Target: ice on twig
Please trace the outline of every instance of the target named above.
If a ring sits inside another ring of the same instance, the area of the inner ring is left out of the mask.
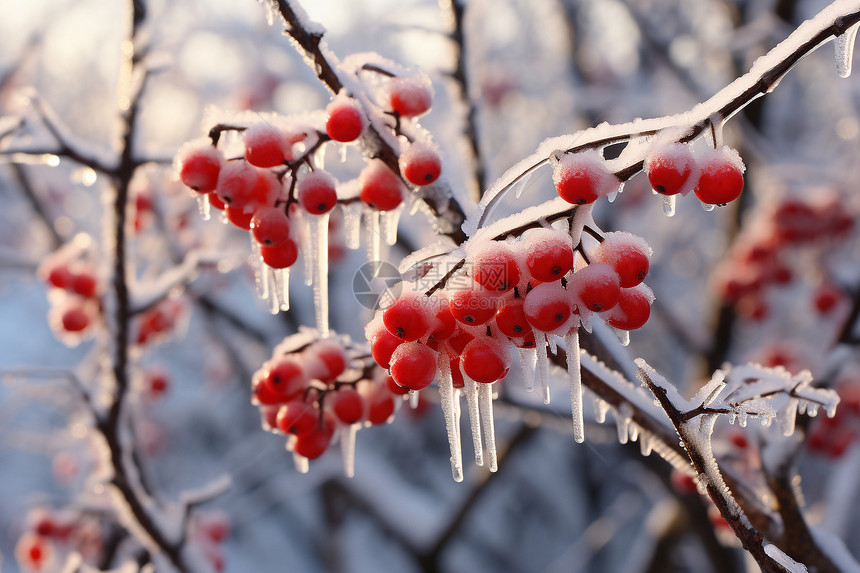
[[[497,471],[498,467],[494,425],[493,406],[493,389],[492,384],[478,383],[478,396],[479,406],[481,413],[481,423],[488,462],[488,467],[491,472]]]
[[[857,34],[860,24],[855,24],[842,34],[836,37],[834,42],[836,67],[838,75],[842,78],[846,78],[850,76],[852,69],[852,64],[854,47]]]
[[[441,373],[439,385],[440,400],[445,422],[451,457],[450,457],[453,479],[460,483],[463,479],[463,472],[462,451],[459,432],[459,420],[458,411],[459,398],[453,387],[449,362],[446,357],[440,357],[439,368]]]
[[[769,543],[765,543],[763,548],[765,553],[781,566],[789,573],[806,573],[808,570],[804,564],[796,562],[782,551],[776,546]]]

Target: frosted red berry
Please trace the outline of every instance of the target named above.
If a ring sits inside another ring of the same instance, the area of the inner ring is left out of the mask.
[[[382,315],[383,323],[389,332],[398,338],[405,341],[413,341],[426,336],[430,332],[433,316],[428,305],[428,300],[423,295],[416,293],[403,293],[399,298],[384,310]]]
[[[244,230],[251,230],[251,224],[253,216],[253,212],[249,211],[245,211],[242,207],[234,207],[229,205],[223,210],[228,221],[238,228]]]
[[[496,325],[503,334],[509,337],[516,338],[520,338],[524,337],[531,332],[531,327],[528,322],[524,309],[524,303],[523,299],[512,299],[499,308],[496,313]]]
[[[329,397],[332,404],[332,410],[338,420],[345,424],[353,424],[358,422],[364,417],[364,399],[353,387],[341,387]]]
[[[387,87],[390,108],[401,116],[410,117],[418,116],[425,113],[430,109],[432,101],[432,91],[429,81],[424,78],[407,78],[393,77]]]
[[[300,179],[297,185],[297,193],[299,202],[308,213],[318,215],[330,212],[335,206],[337,202],[336,185],[336,180],[332,176],[322,170],[317,170],[306,175]]]
[[[455,331],[457,324],[457,322],[447,304],[446,304],[436,312],[437,323],[433,328],[431,332],[431,336],[435,341],[444,340],[450,337]]]
[[[338,97],[327,106],[326,111],[327,116],[325,127],[327,135],[334,141],[343,142],[351,142],[358,138],[364,129],[366,120],[358,102],[347,97]]]
[[[621,289],[617,305],[608,312],[604,317],[607,323],[612,326],[624,330],[631,330],[639,328],[646,323],[650,315],[650,308],[653,295],[650,290],[643,283],[635,287],[628,289]]]
[[[550,229],[536,229],[530,231],[524,236],[522,249],[526,252],[526,266],[531,277],[541,282],[550,282],[559,280],[573,268],[573,252],[569,235]]]
[[[315,409],[312,404],[297,399],[289,401],[278,410],[276,421],[276,426],[281,432],[299,435],[309,432],[317,425],[319,416],[319,410]]]
[[[662,148],[651,153],[646,158],[644,164],[644,170],[653,189],[658,193],[665,195],[675,195],[685,189],[689,190],[688,184],[695,167],[695,161],[688,145],[679,143]]]
[[[309,430],[297,436],[294,445],[294,452],[297,454],[309,459],[316,459],[322,455],[327,449],[331,442],[335,427],[335,421],[329,416],[323,416],[322,420],[317,423]]]
[[[438,153],[434,148],[427,144],[422,142],[415,142],[404,150],[399,159],[400,170],[406,180],[412,184],[420,186],[427,185],[435,181],[439,176],[441,172],[441,159]]]
[[[295,242],[289,239],[281,244],[271,246],[261,245],[260,252],[263,261],[269,266],[276,269],[283,269],[291,266],[296,262],[298,255],[298,248]]]
[[[393,377],[387,376],[385,380],[385,385],[388,390],[394,395],[402,396],[409,394],[409,388],[404,387],[397,384]]]
[[[476,286],[475,288],[464,290],[453,291],[449,299],[449,305],[454,318],[458,321],[466,325],[475,326],[483,324],[490,320],[495,316],[496,308],[496,300],[489,292]]]
[[[368,381],[357,388],[364,398],[367,404],[367,421],[374,425],[379,425],[387,422],[394,412],[395,404],[392,394],[384,384],[380,384],[372,383]]]
[[[392,210],[401,204],[403,199],[403,185],[398,176],[394,173],[380,160],[371,160],[359,175],[359,197],[366,204],[380,211]]]
[[[266,122],[258,122],[248,127],[243,133],[245,148],[245,159],[252,165],[263,168],[271,168],[282,164],[291,159],[290,146],[279,129]]]
[[[382,328],[375,333],[371,340],[371,353],[377,364],[383,368],[389,368],[391,356],[395,350],[403,341],[403,340],[390,333],[387,328]]]
[[[576,153],[566,153],[554,163],[553,179],[557,192],[561,198],[571,204],[580,205],[592,203],[601,196],[607,195],[618,188],[618,182],[614,175],[607,170],[603,161],[598,152],[593,150],[588,150]]]
[[[281,207],[269,207],[256,210],[250,222],[250,227],[252,235],[256,241],[262,245],[271,246],[281,245],[290,239],[290,222],[283,208]]]
[[[256,168],[244,161],[230,161],[221,169],[215,191],[219,199],[229,206],[237,208],[241,208],[250,203],[254,196],[254,189],[258,182],[258,173]]]
[[[651,251],[645,240],[629,233],[615,232],[617,233],[607,233],[603,242],[593,250],[593,259],[598,262],[602,262],[611,266],[618,276],[620,287],[625,288],[630,288],[639,284],[643,281],[649,272]]]
[[[96,278],[92,269],[87,269],[72,273],[68,287],[72,291],[85,298],[91,298],[96,295],[98,286]]]
[[[67,332],[74,333],[82,332],[88,328],[92,321],[92,317],[83,304],[70,304],[61,314],[60,318],[62,329]]]
[[[743,163],[736,151],[727,147],[723,147],[709,153],[701,159],[699,179],[694,191],[699,200],[706,204],[722,205],[730,202],[739,197],[742,191],[744,183],[743,178]]]
[[[208,140],[198,141],[186,143],[179,151],[176,158],[176,167],[181,181],[188,187],[200,193],[207,193],[215,190],[218,181],[223,159],[221,152],[211,145]]]
[[[472,380],[482,383],[492,383],[504,377],[508,372],[510,365],[510,356],[505,346],[494,339],[478,338],[466,345],[461,356],[460,363],[463,372]]]
[[[480,252],[472,261],[472,274],[475,281],[489,291],[506,292],[518,285],[520,278],[520,273],[515,254],[510,247],[502,243],[494,243],[484,248]]]
[[[313,344],[312,346],[308,348],[307,352],[315,357],[323,365],[325,372],[320,373],[324,381],[333,380],[345,371],[348,365],[348,358],[345,350],[341,344],[330,340],[324,340]]]
[[[293,357],[281,357],[275,359],[267,365],[260,382],[264,386],[274,394],[281,397],[283,402],[296,398],[302,395],[306,387],[307,377],[301,363]]]
[[[574,273],[571,287],[576,295],[577,305],[594,312],[604,312],[614,307],[618,302],[620,291],[620,284],[618,274],[606,263],[593,263]]]
[[[425,345],[415,342],[408,342],[399,346],[394,352],[391,358],[389,371],[397,384],[412,390],[420,390],[431,384],[435,376],[436,370],[437,353]]]
[[[529,292],[525,297],[523,310],[527,320],[531,327],[541,332],[553,332],[567,323],[571,316],[573,310],[569,294],[561,287],[560,283],[553,282],[540,284]]]

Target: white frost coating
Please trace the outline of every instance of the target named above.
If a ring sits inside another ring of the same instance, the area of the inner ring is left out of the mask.
[[[441,373],[439,383],[440,402],[444,417],[451,456],[450,460],[453,478],[457,482],[461,482],[463,478],[462,448],[460,439],[457,408],[454,402],[459,403],[459,397],[455,393],[453,386],[450,369],[450,363],[446,356],[439,356],[438,367]]]
[[[577,330],[573,330],[573,332],[565,337],[568,374],[569,378],[571,407],[573,424],[574,439],[577,443],[581,443],[585,441],[584,430],[581,373],[580,368],[580,360],[579,339]]]
[[[847,78],[851,75],[854,46],[857,34],[860,24],[855,24],[841,35],[836,37],[834,42],[836,67],[838,75],[842,78]]]
[[[483,466],[484,462],[483,451],[483,444],[481,436],[481,413],[479,408],[478,393],[478,383],[471,379],[464,373],[464,389],[466,396],[467,406],[469,411],[470,427],[472,435],[476,466]]]
[[[781,566],[789,573],[807,573],[808,571],[807,567],[803,564],[795,561],[774,545],[766,542],[763,547],[765,553]]]
[[[344,240],[345,246],[351,250],[357,250],[360,245],[361,224],[362,212],[362,208],[355,204],[347,204],[342,207],[343,218]]]
[[[492,472],[497,471],[498,465],[494,426],[493,405],[493,391],[492,384],[478,383],[478,396],[479,406],[481,413],[481,422],[488,461],[488,469]]]
[[[361,424],[353,424],[338,428],[339,439],[344,468],[345,475],[350,478],[354,477],[355,453],[356,434]]]

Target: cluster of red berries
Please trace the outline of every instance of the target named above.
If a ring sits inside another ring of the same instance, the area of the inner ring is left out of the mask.
[[[186,302],[181,296],[162,300],[150,308],[140,313],[137,322],[137,328],[136,343],[141,346],[149,344],[158,344],[173,332],[177,331],[185,318],[187,313]]]
[[[75,344],[92,335],[95,325],[100,321],[101,315],[100,285],[96,275],[94,264],[88,259],[84,251],[78,250],[72,242],[49,257],[43,262],[39,270],[39,275],[51,289],[49,296],[51,303],[49,321],[52,328],[65,341],[70,344]]]
[[[510,347],[535,348],[537,336],[543,338],[550,334],[563,336],[578,328],[581,322],[587,326],[592,315],[597,313],[610,325],[623,330],[632,330],[643,326],[649,317],[652,293],[642,282],[648,272],[651,251],[643,239],[624,233],[609,233],[588,253],[587,258],[577,257],[569,233],[551,228],[539,228],[526,231],[517,242],[482,241],[468,245],[465,265],[467,281],[456,284],[453,276],[445,288],[426,295],[415,285],[401,285],[404,289],[395,300],[382,309],[366,331],[374,358],[381,367],[388,368],[396,384],[410,390],[420,390],[432,382],[439,368],[448,363],[455,387],[463,387],[463,375],[477,382],[492,383],[504,378],[510,366]]]
[[[796,258],[797,248],[804,246],[825,248],[845,239],[853,227],[854,219],[836,199],[830,198],[826,202],[815,204],[796,199],[790,198],[782,201],[773,208],[751,236],[741,237],[734,245],[727,259],[722,262],[715,276],[717,290],[724,300],[732,304],[739,315],[752,320],[762,320],[768,316],[768,308],[764,298],[768,287],[790,284],[795,278],[789,263]],[[846,297],[840,288],[828,282],[823,282],[812,294],[810,302],[813,309],[820,315],[826,315],[832,312]]]
[[[705,204],[714,205],[726,204],[739,196],[743,188],[744,164],[736,151],[728,147],[693,152],[688,144],[679,143],[661,147],[651,152],[644,161],[644,170],[654,191],[665,196],[686,195],[691,191]],[[608,166],[598,150],[590,149],[582,151],[551,156],[554,183],[559,196],[571,204],[582,205],[593,203],[598,198],[619,190],[620,182]]]
[[[833,417],[819,417],[812,422],[806,444],[811,451],[832,458],[842,457],[860,436],[860,374],[855,370],[843,376],[837,383],[836,389],[840,397],[840,402]]]
[[[95,519],[78,514],[54,512],[42,507],[32,510],[28,516],[28,526],[19,538],[15,548],[15,555],[21,570],[35,572],[48,572],[57,570],[66,555],[74,551],[79,552],[86,562],[93,563],[97,561],[102,551],[104,541],[101,527]]]
[[[423,78],[389,77],[377,105],[369,98],[364,105],[359,100],[341,93],[326,107],[325,114],[308,114],[302,119],[288,120],[274,117],[245,126],[226,127],[222,130],[240,133],[243,146],[240,158],[225,160],[225,152],[218,148],[220,132],[211,138],[189,142],[182,147],[176,157],[176,167],[180,180],[188,187],[207,199],[210,206],[223,211],[225,219],[241,229],[249,230],[259,246],[262,260],[273,269],[284,269],[295,263],[298,255],[297,234],[291,222],[299,208],[310,215],[323,215],[332,211],[338,202],[361,201],[369,208],[379,211],[392,211],[402,204],[409,185],[422,186],[435,182],[441,172],[441,161],[438,151],[429,141],[408,137],[401,132],[401,118],[415,118],[429,110],[432,97],[429,81]],[[348,144],[358,140],[369,126],[368,112],[379,115],[388,114],[396,118],[392,129],[398,141],[399,173],[380,159],[369,159],[355,181],[342,183],[319,167],[325,144],[330,141]]]
[[[369,356],[350,346],[349,339],[337,337],[317,339],[315,334],[302,332],[286,339],[275,351],[273,356],[253,376],[253,401],[260,406],[264,429],[283,433],[291,437],[287,447],[300,456],[310,459],[318,458],[327,450],[338,427],[350,427],[355,424],[378,425],[386,423],[393,415],[397,404],[395,397],[405,394],[385,373],[369,361]]]
[[[221,573],[225,568],[225,559],[222,547],[230,535],[231,528],[229,518],[221,512],[213,511],[198,511],[193,514],[189,524],[189,538],[201,551],[203,556],[217,573]]]

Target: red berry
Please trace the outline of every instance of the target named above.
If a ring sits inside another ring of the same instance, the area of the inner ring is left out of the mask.
[[[338,97],[326,107],[327,118],[325,126],[327,135],[333,140],[340,142],[352,142],[360,136],[365,126],[364,114],[359,103],[348,97]]]
[[[430,109],[432,101],[432,89],[429,81],[425,78],[406,78],[394,77],[389,80],[388,89],[389,104],[391,109],[400,115],[406,117],[412,117],[421,115]]]
[[[348,364],[348,358],[342,345],[336,342],[329,340],[325,340],[315,343],[305,351],[316,357],[323,365],[325,369],[323,381],[333,380],[345,371]]]
[[[333,404],[332,409],[336,417],[345,424],[353,424],[358,422],[364,417],[364,400],[360,394],[352,387],[342,387],[334,393],[331,398]]]
[[[427,144],[422,142],[417,141],[405,149],[399,159],[400,170],[406,180],[415,185],[421,186],[430,184],[438,178],[441,172],[441,159],[437,151]]]
[[[299,435],[294,444],[294,452],[299,455],[309,459],[316,459],[324,453],[330,444],[335,428],[335,423],[331,416],[323,416],[322,420],[318,421],[311,429]]]
[[[514,345],[519,348],[536,348],[536,343],[535,336],[533,331],[529,331],[529,333],[525,337],[521,338],[517,338],[511,339]],[[540,335],[543,336],[543,334]]]
[[[390,363],[390,374],[398,385],[414,390],[420,390],[431,384],[436,374],[436,367],[437,353],[427,346],[418,342],[408,342],[399,346],[392,355]]]
[[[309,432],[316,426],[319,418],[319,410],[315,409],[313,405],[301,400],[290,400],[279,409],[276,420],[276,426],[281,432],[299,435]]]
[[[409,394],[409,388],[404,387],[397,384],[393,377],[387,375],[385,382],[386,387],[392,394],[401,396]]]
[[[290,239],[290,222],[283,208],[279,207],[267,207],[255,211],[250,222],[251,233],[255,240],[262,245],[273,246],[282,244]]]
[[[300,179],[297,185],[297,192],[299,202],[308,213],[319,215],[329,212],[334,208],[337,202],[337,196],[335,188],[336,184],[336,180],[332,176],[325,172],[320,170],[316,170],[306,175]]]
[[[453,357],[449,357],[449,364],[452,380],[452,384],[453,388],[464,388],[465,384],[462,372],[460,366],[460,362],[459,358]]]
[[[71,303],[61,314],[61,321],[62,329],[67,332],[81,332],[87,329],[91,325],[92,318],[83,304]]]
[[[254,196],[254,189],[258,182],[258,173],[256,168],[244,161],[230,161],[221,169],[215,191],[219,199],[229,206],[236,208],[241,208],[250,203]]]
[[[653,189],[658,193],[665,195],[675,195],[682,191],[687,185],[696,163],[688,145],[677,143],[662,148],[649,154],[646,158],[644,164],[644,170]]]
[[[225,207],[224,212],[228,221],[238,228],[245,230],[250,230],[254,212],[246,212],[242,207],[233,207],[229,205]]]
[[[520,275],[515,255],[509,246],[495,242],[481,249],[472,261],[472,272],[474,281],[491,291],[504,292],[512,289],[519,283]]]
[[[72,274],[69,286],[72,291],[85,298],[92,298],[96,295],[97,289],[97,281],[92,269]]]
[[[384,384],[379,384],[366,381],[357,388],[365,399],[367,404],[367,421],[374,425],[379,425],[387,422],[394,412],[395,404],[392,394]]]
[[[437,323],[431,332],[432,339],[437,341],[444,340],[452,336],[457,326],[457,322],[453,315],[449,307],[446,303],[436,314]]]
[[[464,349],[460,361],[463,372],[471,379],[481,383],[492,383],[504,377],[508,372],[510,365],[510,357],[506,346],[492,339],[478,338],[467,344]]]
[[[618,189],[619,183],[616,177],[606,169],[604,162],[596,150],[587,150],[581,152],[565,154],[554,163],[553,179],[558,193],[561,198],[570,203],[579,205],[592,203],[598,198]]]
[[[149,399],[155,399],[159,398],[165,394],[169,386],[169,377],[163,370],[154,370],[146,373],[146,383],[145,387],[146,395]]]
[[[727,147],[722,147],[709,153],[700,160],[700,175],[695,190],[695,194],[704,204],[724,205],[740,196],[744,184],[743,177],[744,165],[736,151]]]
[[[497,327],[504,335],[514,338],[520,338],[524,337],[532,331],[531,327],[528,322],[524,309],[524,303],[523,299],[512,299],[499,308],[495,318]]]
[[[573,268],[573,252],[569,235],[559,231],[541,228],[530,230],[523,237],[522,249],[526,254],[526,265],[531,276],[541,282],[551,282],[560,279]]]
[[[226,205],[217,195],[214,191],[207,194],[208,201],[211,207],[220,210],[225,210]]]
[[[289,239],[282,244],[270,246],[261,245],[260,252],[263,261],[269,266],[276,269],[283,269],[291,266],[296,262],[298,255],[298,249],[295,242]]]
[[[453,334],[447,340],[447,345],[450,350],[458,355],[462,354],[463,349],[470,341],[474,339],[475,336],[463,329],[457,328]]]
[[[40,276],[50,285],[57,288],[66,289],[70,287],[74,276],[70,269],[67,261],[63,260],[59,260],[55,257],[48,258],[40,269]]]
[[[15,547],[15,556],[20,565],[27,570],[32,571],[46,571],[52,556],[51,545],[46,538],[32,532],[25,532],[19,539]]]
[[[378,365],[385,369],[389,368],[391,357],[395,349],[404,341],[392,334],[386,328],[382,328],[373,335],[371,342],[371,354]]]
[[[642,284],[629,289],[621,289],[617,305],[605,315],[606,322],[613,327],[625,330],[633,330],[641,327],[646,323],[650,315],[650,307],[653,295],[647,286]]]
[[[177,154],[176,161],[176,168],[183,184],[200,193],[206,193],[214,191],[218,182],[223,158],[221,152],[211,145],[209,140],[198,140],[184,144]]]
[[[371,160],[359,175],[359,197],[366,204],[380,211],[392,210],[401,204],[403,199],[403,186],[398,176],[394,173],[380,160]]]
[[[820,314],[826,314],[833,310],[838,304],[842,297],[842,291],[836,287],[830,284],[825,284],[818,288],[814,294],[813,302],[816,309]]]
[[[571,284],[576,296],[577,303],[580,307],[595,312],[603,312],[609,310],[617,304],[620,290],[619,276],[610,266],[604,263],[592,263],[574,273]]]
[[[413,341],[424,337],[429,333],[433,320],[432,311],[429,304],[429,299],[418,293],[406,292],[384,310],[382,315],[383,323],[390,333],[403,341]]]
[[[263,168],[271,168],[282,164],[291,159],[290,146],[280,131],[269,123],[262,121],[249,126],[243,133],[245,148],[245,159],[252,165]]]
[[[567,323],[572,313],[572,306],[569,293],[557,282],[543,283],[533,289],[525,296],[523,310],[529,324],[536,330],[543,332],[553,332]]]
[[[645,279],[649,270],[651,250],[643,238],[627,233],[618,232],[614,233],[607,233],[602,243],[594,249],[593,261],[609,264],[619,277],[619,283],[622,288],[630,288],[639,284]]]
[[[497,303],[495,298],[487,291],[475,285],[474,289],[454,291],[450,296],[449,301],[451,311],[455,319],[462,323],[472,326],[482,325],[492,319],[495,315]]]
[[[268,391],[281,398],[282,403],[296,398],[302,395],[307,385],[307,377],[301,364],[297,359],[289,357],[279,357],[266,365],[264,373],[259,383]]]

